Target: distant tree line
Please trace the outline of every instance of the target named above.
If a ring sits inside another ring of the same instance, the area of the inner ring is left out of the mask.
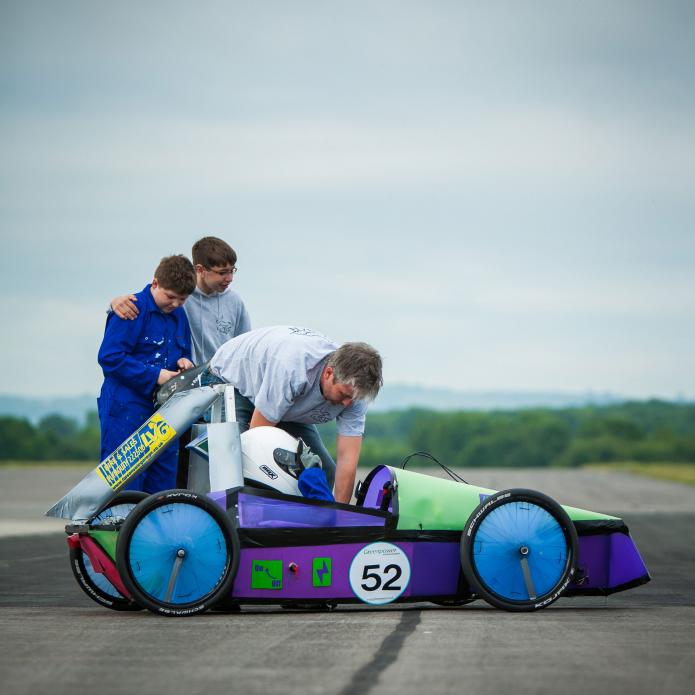
[[[446,465],[456,467],[511,467],[578,466],[585,463],[622,461],[667,462],[695,462],[695,405],[649,401],[624,403],[617,405],[559,409],[529,409],[487,412],[472,411],[440,412],[418,409],[369,414],[360,465],[371,467],[379,464],[398,465],[407,456],[416,451],[428,452]],[[96,413],[90,413],[83,425],[60,415],[48,415],[35,426],[25,419],[13,417],[0,417],[0,461],[90,460],[96,462],[99,455],[99,425]],[[334,441],[335,422],[320,427],[328,446]],[[425,459],[413,458],[408,467],[431,464]]]
[[[100,433],[98,415],[94,412],[88,414],[85,423],[81,425],[74,419],[55,414],[43,417],[35,427],[28,419],[7,416],[0,417],[0,460],[28,461],[69,460],[98,460],[100,447]]]
[[[557,409],[528,409],[484,412],[476,411],[439,412],[415,409],[369,415],[360,463],[369,467],[381,464],[398,465],[407,456],[416,451],[428,452],[444,464],[454,467],[574,467],[585,463],[626,461],[663,462],[695,462],[695,405],[670,403],[661,401],[625,402],[618,405]],[[335,431],[335,423],[320,426],[329,443]],[[407,466],[432,465],[426,459],[413,458]]]

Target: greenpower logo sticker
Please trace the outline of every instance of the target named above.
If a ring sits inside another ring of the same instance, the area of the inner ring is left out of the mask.
[[[263,589],[280,590],[283,586],[283,568],[281,560],[254,560],[252,563],[252,572],[251,589]]]
[[[99,476],[114,490],[118,489],[139,472],[151,461],[157,452],[176,436],[176,430],[165,421],[161,415],[156,413],[103,461],[96,469]]]
[[[331,586],[332,580],[331,561],[331,557],[319,557],[313,558],[312,565],[312,587],[327,587]]]

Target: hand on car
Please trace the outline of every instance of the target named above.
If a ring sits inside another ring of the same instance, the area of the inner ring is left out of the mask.
[[[177,376],[179,373],[178,371],[174,371],[163,369],[161,369],[157,381],[157,385],[162,385],[171,379]]]

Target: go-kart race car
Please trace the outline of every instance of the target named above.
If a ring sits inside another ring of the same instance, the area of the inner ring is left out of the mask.
[[[83,591],[101,605],[118,610],[148,609],[163,616],[188,616],[216,607],[233,609],[240,604],[275,603],[290,605],[356,603],[379,605],[395,602],[429,601],[446,605],[462,604],[478,598],[510,612],[541,609],[563,596],[612,594],[649,581],[650,577],[624,522],[618,518],[560,505],[542,493],[521,489],[497,491],[381,465],[371,471],[359,488],[356,505],[323,502],[250,485],[202,494],[185,489],[152,494],[121,492],[87,523],[66,525],[72,570]]]
[[[448,480],[390,466],[376,466],[357,487],[355,506],[301,496],[301,478],[309,472],[302,464],[302,443],[278,428],[255,427],[241,435],[234,420],[233,387],[199,387],[173,396],[123,444],[46,513],[72,519],[66,527],[71,567],[81,589],[98,604],[116,610],[148,609],[165,616],[190,616],[212,608],[234,610],[241,604],[271,603],[301,607],[361,602],[375,606],[398,602],[429,602],[456,606],[478,599],[508,611],[531,611],[546,607],[562,596],[613,594],[651,580],[625,523],[619,518],[572,507],[564,507],[542,493],[524,489],[495,491],[468,484],[445,466],[452,479]],[[226,422],[210,424],[209,488],[170,490],[151,495],[120,490],[128,479],[143,469],[206,409],[226,403]]]

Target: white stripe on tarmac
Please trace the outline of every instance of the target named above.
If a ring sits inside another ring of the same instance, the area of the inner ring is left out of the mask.
[[[65,525],[70,522],[63,519],[47,518],[46,519],[28,520],[18,520],[14,519],[4,520],[0,520],[0,538],[14,537],[57,533],[64,532]]]

